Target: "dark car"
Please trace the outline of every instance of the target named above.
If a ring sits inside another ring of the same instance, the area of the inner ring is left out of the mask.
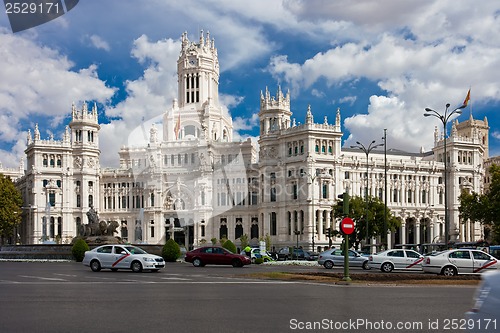
[[[251,259],[245,256],[233,253],[224,248],[215,246],[208,246],[204,247],[201,247],[191,251],[187,252],[185,256],[185,261],[192,263],[196,267],[202,267],[208,264],[219,265],[231,265],[234,267],[242,267],[251,264]]]
[[[314,261],[318,259],[318,254],[311,252],[309,252],[301,248],[293,248],[293,252],[291,252],[289,247],[283,247],[285,248],[281,248],[278,252],[278,260],[303,260]]]

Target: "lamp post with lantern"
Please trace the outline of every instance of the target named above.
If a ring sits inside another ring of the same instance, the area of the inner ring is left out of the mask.
[[[430,108],[425,108],[424,116],[427,117],[431,116],[437,118],[442,122],[443,126],[443,138],[444,160],[444,206],[445,237],[444,242],[448,247],[449,240],[449,223],[448,200],[448,167],[447,144],[447,124],[450,119],[453,115],[459,115],[462,113],[462,109],[467,106],[465,102],[463,103],[465,104],[457,108],[450,112],[449,111],[450,104],[448,102],[446,105],[443,114],[441,114],[434,110]]]
[[[367,147],[358,141],[355,143],[358,144],[350,147],[362,150],[365,153],[366,157],[366,181],[365,194],[366,206],[365,210],[366,232],[366,245],[370,244],[369,243],[369,235],[368,228],[369,230],[368,217],[369,204],[368,197],[368,191],[369,181],[368,177],[369,171],[369,153],[375,148],[383,146],[383,144],[376,144],[376,140],[373,140]]]

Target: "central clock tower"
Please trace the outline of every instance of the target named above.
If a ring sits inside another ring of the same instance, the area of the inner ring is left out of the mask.
[[[171,108],[166,110],[164,117],[164,128],[163,133],[164,141],[191,140],[195,138],[214,141],[231,142],[233,137],[232,119],[226,108],[219,104],[219,64],[217,51],[214,40],[210,38],[210,34],[201,32],[199,39],[195,42],[190,41],[184,32],[181,37],[181,51],[177,63],[178,85],[178,98],[173,101]]]
[[[210,34],[208,33],[204,36],[202,31],[200,35],[199,43],[191,43],[188,38],[186,32],[181,36],[182,49],[177,63],[178,73],[178,99],[179,107],[181,108],[189,104],[195,104],[195,107],[199,107],[211,99],[210,103],[218,104],[219,66],[217,51],[214,39],[210,40]]]

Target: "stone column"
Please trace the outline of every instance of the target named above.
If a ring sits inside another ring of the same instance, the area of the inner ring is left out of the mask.
[[[415,236],[414,243],[417,244],[421,243],[420,240],[420,223],[419,219],[416,219],[415,228]]]
[[[401,224],[401,229],[400,234],[401,244],[405,244],[406,242],[406,220],[403,220]]]

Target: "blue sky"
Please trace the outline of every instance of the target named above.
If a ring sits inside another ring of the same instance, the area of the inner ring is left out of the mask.
[[[198,40],[201,28],[215,39],[221,67],[220,93],[233,118],[237,138],[258,137],[259,92],[267,86],[274,95],[278,85],[291,92],[293,118],[302,123],[309,103],[316,122],[322,123],[325,115],[333,123],[337,107],[341,110],[345,147],[359,142],[381,141],[383,129],[387,127],[388,147],[414,152],[432,149],[434,128],[440,125],[438,119],[423,118],[424,108],[429,107],[442,112],[446,103],[459,107],[471,87],[471,103],[459,120],[466,120],[471,112],[475,119],[488,118],[490,129],[490,156],[500,155],[500,120],[496,115],[500,98],[500,4],[494,1],[430,0],[413,1],[395,0],[300,0],[246,1],[224,0],[189,1],[159,0],[140,1],[128,0],[84,0],[68,13],[48,23],[22,32],[12,33],[5,13],[0,14],[0,121],[0,162],[5,166],[17,166],[24,155],[27,131],[39,123],[42,139],[54,135],[59,140],[70,117],[72,101],[80,106],[83,101],[97,102],[102,126],[100,134],[101,166],[117,166],[119,147],[128,143],[126,133],[130,133],[145,119],[152,119],[162,114],[177,95],[176,62],[180,49],[180,36],[186,30],[190,40]]]

